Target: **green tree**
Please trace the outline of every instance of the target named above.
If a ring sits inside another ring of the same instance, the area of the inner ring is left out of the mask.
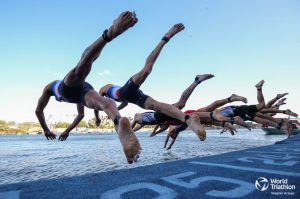
[[[88,124],[88,128],[93,128],[93,129],[98,127],[96,127],[95,118],[92,118],[88,121],[87,126]]]
[[[40,123],[35,123],[34,122],[33,127],[40,127],[41,129],[41,127]]]
[[[8,131],[9,127],[9,125],[5,122],[7,121],[1,120],[0,121],[0,131],[4,132]]]
[[[10,126],[15,126],[16,124],[16,122],[14,121],[9,121],[6,123]]]
[[[66,122],[59,122],[53,125],[55,126],[53,127],[58,128],[67,128],[70,124]]]
[[[88,127],[87,123],[86,122],[82,120],[83,121],[79,121],[81,122],[77,125],[77,127],[81,127],[84,128]]]
[[[29,122],[25,122],[18,125],[18,127],[19,131],[22,132],[27,132],[32,125],[33,124]]]

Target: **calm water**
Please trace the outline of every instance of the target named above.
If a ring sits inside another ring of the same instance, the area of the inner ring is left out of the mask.
[[[136,167],[163,162],[200,156],[204,156],[217,154],[254,147],[269,145],[279,140],[285,139],[285,135],[265,136],[263,131],[254,129],[250,132],[246,130],[239,130],[238,135],[232,136],[228,133],[221,135],[216,130],[208,131],[206,142],[200,142],[198,138],[191,132],[187,131],[180,134],[172,149],[168,151],[163,148],[165,133],[152,138],[149,137],[149,133],[138,133],[137,135],[143,148],[141,156],[138,162],[131,165],[127,164],[120,144],[117,135],[113,133],[105,134],[97,134],[71,135],[66,142],[54,141],[49,141],[42,135],[6,136],[0,136],[0,184],[5,184],[43,179],[65,177],[112,170]]]

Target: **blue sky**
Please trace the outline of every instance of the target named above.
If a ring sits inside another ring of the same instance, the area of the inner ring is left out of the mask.
[[[263,90],[267,101],[278,93],[289,92],[288,103],[285,107],[300,113],[300,109],[298,105],[300,97],[298,85],[300,66],[300,28],[299,24],[300,14],[300,1],[256,0],[247,1],[233,0],[208,1],[192,0],[187,1],[173,0],[163,1],[155,0],[151,1],[125,0],[119,1],[81,0],[73,1],[3,0],[0,4],[0,51],[1,57],[0,61],[1,73],[0,84],[1,90],[0,119],[22,121],[36,121],[34,112],[36,104],[44,86],[49,82],[55,79],[62,79],[69,70],[75,66],[85,48],[103,33],[101,32],[110,26],[112,22],[122,11],[129,10],[136,11],[139,21],[135,26],[105,47],[87,79],[97,90],[106,83],[111,83],[122,85],[135,73],[142,68],[148,55],[159,41],[166,31],[174,24],[180,22],[185,23],[186,29],[177,35],[166,45],[157,61],[151,74],[141,88],[146,93],[160,101],[172,103],[178,100],[181,93],[191,82],[196,74],[213,73],[216,77],[204,83],[197,88],[188,102],[187,108],[192,109],[204,106],[218,99],[222,99],[234,93],[248,97],[249,104],[256,104],[256,91],[254,85],[263,78],[266,82]],[[76,111],[74,105],[56,102],[53,98],[45,111],[46,115],[50,114],[57,120],[71,118]],[[131,116],[142,109],[132,105],[124,109],[121,114]],[[87,120],[92,116],[92,110],[86,110]]]

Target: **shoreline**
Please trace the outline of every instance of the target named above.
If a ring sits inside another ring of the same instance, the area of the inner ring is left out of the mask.
[[[115,129],[114,128],[108,129],[94,129],[84,128],[80,128],[76,131],[71,131],[70,134],[82,135],[91,134],[101,134],[114,133],[115,131]],[[7,135],[40,135],[45,134],[41,131],[34,131],[32,132],[26,132],[10,133],[0,132],[0,136]],[[154,128],[144,128],[140,130],[135,132],[136,133],[152,133],[152,132]],[[63,132],[64,130],[63,128],[59,128],[54,131],[57,135]],[[223,128],[216,128],[208,127],[210,128],[206,128],[207,131],[214,130],[220,130]],[[261,127],[251,128],[253,129],[259,129],[263,130],[263,128]],[[242,128],[236,128],[237,130],[246,129],[241,127]],[[168,128],[165,132],[164,130],[165,133],[168,132]],[[276,129],[274,128],[269,128],[272,129]],[[284,134],[283,132],[282,134]]]

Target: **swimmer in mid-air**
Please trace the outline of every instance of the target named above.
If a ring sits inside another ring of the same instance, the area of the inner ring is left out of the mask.
[[[165,125],[161,124],[166,121],[160,122],[160,119],[164,118],[159,116],[163,115],[162,114],[151,111],[148,112],[140,113],[136,113],[134,117],[134,119],[132,123],[132,127],[134,132],[137,131],[146,125],[151,125],[158,124],[155,128],[156,130],[159,126],[163,125],[164,127],[162,128],[167,129],[169,125]],[[210,74],[203,74],[201,75],[197,75],[192,83],[185,89],[181,95],[180,100],[173,104],[171,104],[181,110],[182,109],[184,108],[187,102],[187,101],[197,86],[203,82],[214,77],[214,75]]]
[[[145,94],[140,90],[140,87],[152,71],[153,66],[160,53],[162,49],[171,38],[179,32],[184,29],[184,25],[180,23],[173,26],[164,36],[155,48],[148,57],[144,66],[143,69],[129,79],[125,85],[121,87],[116,85],[108,84],[103,87],[99,90],[100,95],[105,96],[114,100],[118,102],[123,102],[119,105],[118,109],[124,108],[128,103],[132,103],[137,105],[142,108],[152,110],[163,113],[180,121],[187,124],[197,135],[201,140],[205,140],[206,133],[204,129],[200,123],[200,118],[194,115],[190,116],[183,113],[177,108],[169,104],[160,102]],[[96,109],[95,114],[97,119],[98,112]]]
[[[121,116],[114,101],[111,100],[102,96],[88,83],[85,80],[91,70],[93,62],[98,58],[102,50],[106,44],[136,24],[138,20],[134,12],[127,11],[120,14],[118,18],[114,20],[113,24],[109,29],[104,31],[102,35],[84,51],[76,67],[71,70],[64,78],[63,80],[57,80],[50,83],[45,87],[42,95],[39,99],[36,109],[36,115],[43,129],[45,135],[48,140],[56,139],[56,135],[49,129],[45,121],[44,110],[48,103],[51,96],[54,96],[56,100],[62,102],[73,103],[77,105],[78,115],[69,127],[60,135],[59,140],[63,141],[67,139],[71,130],[76,127],[79,122],[84,118],[84,106],[96,110],[102,110],[107,114],[109,118],[113,120],[121,143],[128,162],[131,163],[138,158],[141,148],[138,140],[132,130],[128,118]]]
[[[267,113],[279,113],[286,114],[288,115],[297,117],[298,115],[290,110],[289,109],[285,110],[279,110],[276,108],[267,108],[265,104],[264,97],[262,93],[262,87],[264,83],[264,80],[263,80],[256,84],[257,92],[257,96],[258,104],[254,105],[246,106],[228,106],[221,109],[222,115],[229,117],[235,116],[239,116],[245,121],[250,120],[248,121],[253,121],[257,123],[262,124],[266,126],[270,126],[279,129],[283,132],[290,136],[290,134],[289,125],[287,120],[285,120],[274,118],[268,115],[264,115]],[[283,94],[278,97],[282,97],[287,94]]]
[[[290,136],[289,121],[285,119],[274,118],[270,116],[263,114],[268,112],[275,113],[275,112],[280,113],[291,115],[297,117],[298,115],[289,110],[280,110],[269,108],[270,109],[265,108],[265,104],[264,97],[262,91],[262,87],[264,83],[264,79],[254,86],[257,88],[257,96],[258,104],[249,106],[245,105],[239,106],[227,106],[218,110],[217,108],[215,111],[221,112],[222,115],[226,117],[234,117],[238,116],[245,121],[250,120],[267,126],[271,126],[281,130],[283,132]],[[169,132],[166,138],[164,147],[166,147],[170,136],[172,139],[171,143],[167,149],[171,149],[171,148],[174,143],[180,132],[185,130],[186,126],[182,125],[178,125],[175,127],[170,128]],[[230,130],[233,135],[234,128],[227,123],[222,123],[225,128]],[[199,114],[202,112],[194,112]]]
[[[154,136],[166,130],[171,125],[167,123],[170,122],[174,124],[173,119],[165,115],[158,112],[144,112],[142,113],[136,113],[134,117],[134,119],[132,123],[132,127],[134,132],[137,131],[146,125],[156,125],[153,132],[150,136]],[[180,109],[182,109],[185,107],[186,103],[196,86],[202,82],[215,76],[208,74],[204,74],[206,75],[197,75],[194,82],[183,92],[178,102],[174,103],[173,106],[175,106]],[[215,109],[220,107],[228,103],[236,101],[241,101],[245,103],[247,102],[247,98],[233,94],[231,96],[225,99],[218,100],[207,106],[194,111],[186,111],[183,113],[189,114],[195,112],[213,112]],[[161,128],[157,131],[156,131],[160,125]],[[202,121],[202,118],[199,119]]]

